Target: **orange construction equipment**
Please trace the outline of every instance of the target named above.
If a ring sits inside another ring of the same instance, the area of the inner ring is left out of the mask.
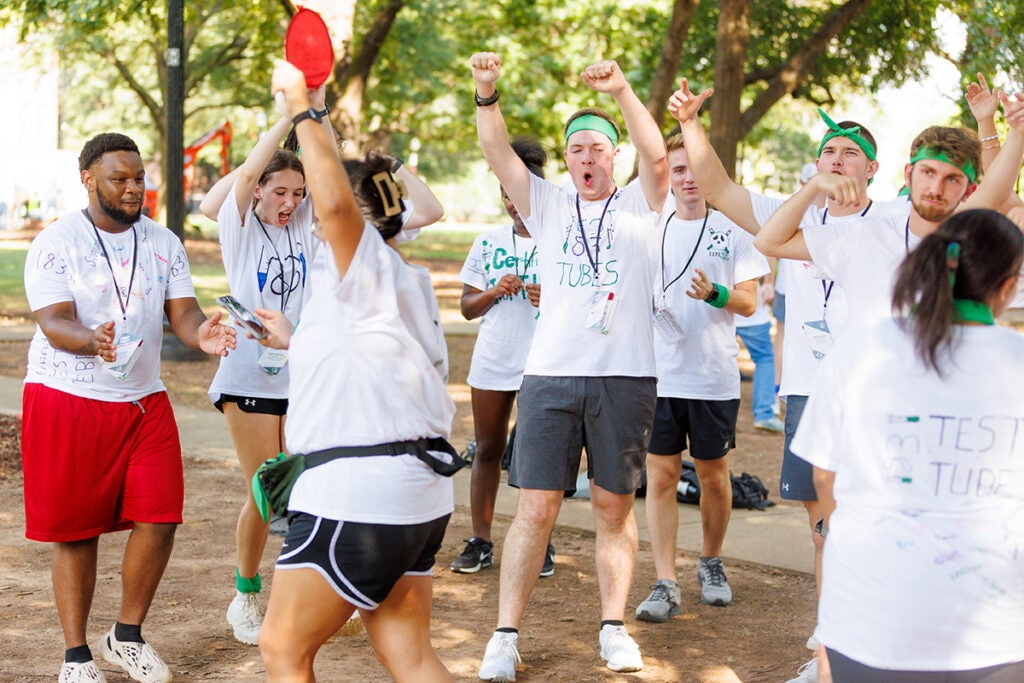
[[[195,167],[198,153],[201,149],[214,140],[219,138],[221,145],[220,153],[221,159],[221,176],[226,175],[230,172],[229,157],[229,149],[232,138],[232,127],[229,121],[225,121],[207,132],[183,150],[183,170],[184,196],[187,202],[190,195],[190,190],[195,182]],[[144,208],[148,210],[147,215],[155,215],[157,206],[158,196],[156,188],[147,188],[144,201]]]

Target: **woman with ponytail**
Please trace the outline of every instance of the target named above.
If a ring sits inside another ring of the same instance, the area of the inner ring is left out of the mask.
[[[894,318],[844,337],[824,361],[792,448],[815,466],[815,483],[827,525],[818,631],[835,682],[1024,681],[1024,445],[1024,336],[993,323],[1016,295],[1024,253],[1024,235],[1007,219],[994,211],[971,210],[950,217],[909,254],[899,270],[892,298]]]

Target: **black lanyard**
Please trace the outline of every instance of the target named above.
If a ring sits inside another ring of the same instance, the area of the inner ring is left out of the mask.
[[[710,208],[706,208],[706,212],[703,221],[698,238],[690,255],[679,274],[669,282],[665,283],[666,276],[664,271],[665,263],[665,244],[668,226],[671,220],[675,215],[675,210],[668,218],[663,229],[663,233],[661,243],[661,261],[662,289],[663,293],[667,291],[670,286],[679,280],[690,266],[701,243],[707,224],[710,212]]]
[[[600,238],[604,219],[607,211],[612,200],[615,196],[617,189],[613,187],[612,193],[609,197],[604,206],[599,221],[595,238],[595,251],[592,257],[586,234],[583,225],[580,204],[579,194],[577,192],[576,201],[576,209],[578,220],[579,229],[588,260],[593,268],[594,272],[595,284],[598,280],[599,272],[600,246]]]
[[[822,319],[826,319],[827,306],[834,284],[834,280],[828,280],[828,285],[824,279],[821,281],[823,290],[823,310]],[[873,200],[869,200],[869,202],[865,209],[860,213],[860,217],[864,217],[873,205]],[[828,214],[828,209],[827,206],[824,210],[822,218],[822,225],[825,225]]]
[[[869,202],[865,209],[860,213],[860,217],[864,217],[869,211],[873,204],[873,200],[869,200]],[[827,206],[824,210],[822,218],[822,225],[825,225],[828,214],[828,209]]]
[[[133,248],[132,267],[127,291],[124,296],[124,301],[121,297],[121,290],[117,281],[116,274],[107,250],[103,241],[100,236],[98,229],[87,208],[82,211],[90,222],[103,255],[108,265],[110,271],[117,296],[117,300],[122,313],[123,322],[127,323],[127,307],[130,302],[132,288],[136,271],[138,247],[138,239],[134,222],[131,226],[133,237]]]
[[[524,260],[522,273],[519,272],[519,262],[516,241],[515,227],[513,225],[512,232],[512,238],[514,261],[514,266],[516,274],[521,280],[525,277],[530,266],[533,262],[536,254],[537,248],[535,244],[529,256]]]
[[[284,277],[284,266],[278,250],[268,231],[254,210],[253,215],[263,232],[274,253],[280,269],[281,285],[281,291],[280,295],[281,301],[280,311],[285,312],[288,301],[289,301],[296,272],[294,253],[288,223],[284,228],[288,242],[291,271],[290,276],[286,285]],[[273,293],[272,279],[270,279],[270,268],[268,259],[268,278],[271,284],[271,293]]]
[[[905,254],[909,254],[910,249],[909,246],[909,233],[910,235],[909,224],[910,219],[908,215],[905,227]]]

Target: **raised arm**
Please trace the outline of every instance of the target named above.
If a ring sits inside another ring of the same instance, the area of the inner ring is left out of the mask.
[[[638,153],[638,174],[645,196],[651,209],[659,212],[663,206],[669,189],[667,157],[664,143],[658,125],[633,90],[615,61],[607,60],[588,66],[581,76],[589,87],[599,92],[611,94],[620,108],[630,140]]]
[[[804,214],[814,201],[819,192],[824,193],[833,204],[841,206],[853,205],[858,206],[865,205],[868,200],[863,190],[855,179],[831,173],[818,173],[802,188],[785,202],[769,219],[755,237],[754,243],[757,249],[767,256],[800,260],[807,260],[811,258],[802,233],[799,227]]]
[[[500,76],[501,56],[494,53],[482,52],[472,55],[470,62],[475,83],[477,102],[490,103],[476,108],[476,113],[478,140],[485,159],[521,216],[525,220],[531,215],[530,198],[530,172],[511,147],[506,126],[498,104],[496,82]]]
[[[330,246],[340,275],[344,276],[362,236],[363,218],[355,199],[351,185],[338,157],[336,148],[323,126],[306,119],[296,125],[296,134],[302,150],[308,188],[315,204],[325,239]],[[310,101],[303,74],[288,62],[277,61],[272,80],[272,93],[284,92],[287,115],[292,118],[310,109]]]
[[[403,229],[417,229],[440,221],[444,214],[444,207],[427,185],[401,161],[396,159],[397,170],[393,170],[393,174],[396,179],[404,183],[408,193],[408,199],[414,209]]]
[[[751,234],[756,235],[761,227],[754,214],[749,192],[730,178],[720,159],[708,140],[699,118],[699,111],[704,101],[713,94],[713,89],[706,89],[697,96],[689,90],[687,79],[683,78],[680,87],[669,99],[667,110],[679,123],[692,173],[699,188],[709,203],[722,212],[732,221]]]
[[[978,82],[969,84],[965,93],[965,99],[977,123],[978,134],[981,139],[981,157],[982,169],[987,171],[998,154],[1000,146],[998,132],[995,125],[995,115],[999,105],[1000,90],[991,90],[982,74],[978,72],[977,76]]]
[[[961,206],[961,210],[972,208],[984,208],[999,210],[1014,192],[1015,185],[1024,159],[1024,98],[1019,94],[1012,99],[1000,91],[999,96],[1002,102],[1005,117],[1010,129],[1003,147],[987,169],[984,177],[977,189]]]

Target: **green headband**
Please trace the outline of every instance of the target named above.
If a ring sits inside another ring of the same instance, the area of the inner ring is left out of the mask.
[[[608,137],[614,146],[617,146],[619,137],[614,125],[605,119],[599,116],[591,114],[584,114],[573,120],[566,129],[565,140],[567,146],[569,138],[573,133],[583,130],[591,130],[603,134]]]
[[[967,177],[971,184],[975,182],[977,175],[976,169],[972,161],[968,160],[963,164],[957,164],[943,151],[926,146],[922,146],[910,160],[909,164],[913,165],[919,161],[925,159],[929,159],[950,164],[960,169]]]
[[[829,129],[829,131],[823,138],[819,146],[818,153],[819,158],[826,143],[833,138],[838,137],[846,137],[859,146],[870,161],[876,161],[876,151],[874,146],[865,138],[859,134],[861,126],[852,126],[848,128],[842,128],[831,119],[823,110],[819,108],[818,112],[822,119]]]

